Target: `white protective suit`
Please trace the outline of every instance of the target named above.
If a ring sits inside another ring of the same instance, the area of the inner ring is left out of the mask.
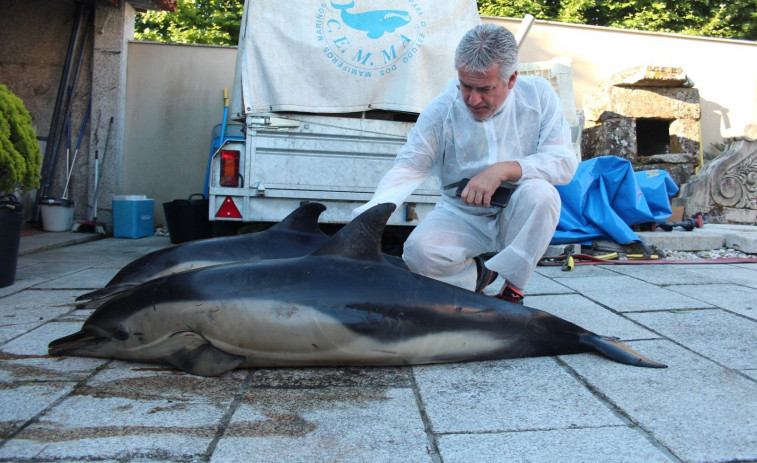
[[[355,216],[375,204],[393,202],[398,206],[430,175],[438,175],[443,186],[474,176],[497,161],[517,161],[522,169],[522,177],[506,208],[492,206],[488,208],[466,205],[455,194],[455,188],[443,190],[441,200],[433,211],[416,228],[405,243],[403,258],[412,271],[458,286],[473,290],[476,282],[476,266],[472,258],[485,252],[499,252],[485,264],[518,288],[524,288],[554,234],[560,211],[560,197],[553,185],[569,183],[577,167],[577,159],[571,140],[571,132],[554,89],[548,81],[540,77],[518,76],[501,109],[484,121],[476,120],[463,102],[457,79],[452,79],[441,93],[423,111],[391,168],[379,183],[371,201],[353,211]]]

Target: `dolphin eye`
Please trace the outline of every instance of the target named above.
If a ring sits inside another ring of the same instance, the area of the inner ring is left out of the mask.
[[[122,327],[119,327],[114,331],[113,336],[116,340],[123,341],[124,341],[129,338],[129,333],[126,329]]]

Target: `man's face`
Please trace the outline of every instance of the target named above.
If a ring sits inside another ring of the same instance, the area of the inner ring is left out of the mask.
[[[507,97],[514,85],[517,77],[517,71],[510,76],[507,80],[503,80],[499,74],[499,70],[500,66],[495,66],[483,73],[469,71],[462,67],[458,69],[459,86],[464,102],[475,118],[479,120],[485,120],[494,114],[501,106]]]

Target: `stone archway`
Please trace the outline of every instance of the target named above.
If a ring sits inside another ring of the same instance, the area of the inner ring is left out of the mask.
[[[682,185],[694,173],[699,161],[700,143],[700,127],[699,122],[701,115],[699,93],[681,67],[638,66],[618,73],[601,83],[584,100],[585,123],[581,144],[582,155],[584,159],[607,155],[613,155],[628,159],[636,170],[646,170],[659,169],[666,170],[677,184]]]

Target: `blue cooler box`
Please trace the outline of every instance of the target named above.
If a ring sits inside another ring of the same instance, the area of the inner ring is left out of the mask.
[[[144,195],[114,195],[112,205],[113,211],[114,237],[121,238],[140,238],[153,235],[154,217],[154,200],[146,198]]]

